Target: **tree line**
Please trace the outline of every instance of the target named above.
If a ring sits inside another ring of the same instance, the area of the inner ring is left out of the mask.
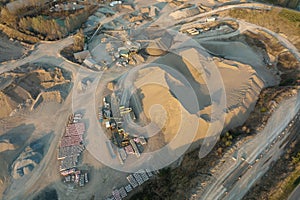
[[[35,36],[43,40],[53,40],[60,39],[80,28],[83,23],[87,20],[91,13],[95,11],[95,8],[88,6],[83,9],[63,19],[54,19],[48,16],[40,16],[42,15],[34,16],[18,17],[18,15],[12,13],[5,7],[1,9],[0,16],[0,22],[8,26],[26,34]]]

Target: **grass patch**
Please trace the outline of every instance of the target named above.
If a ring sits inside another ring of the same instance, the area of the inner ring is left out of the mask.
[[[293,173],[285,179],[278,190],[276,190],[276,192],[270,196],[270,200],[278,200],[287,199],[288,197],[297,186],[300,182],[300,165],[298,165]]]
[[[268,11],[264,11],[247,9],[232,9],[228,11],[221,12],[220,14],[224,16],[229,16],[233,18],[241,19],[246,21],[266,28],[276,33],[283,33],[290,41],[296,48],[300,49],[300,20],[299,22],[300,17],[300,13],[296,11],[275,7]]]
[[[300,22],[300,12],[295,11],[286,9],[282,9],[279,14],[279,16],[280,16],[287,19],[291,22]],[[297,24],[298,26],[299,28],[299,24]]]

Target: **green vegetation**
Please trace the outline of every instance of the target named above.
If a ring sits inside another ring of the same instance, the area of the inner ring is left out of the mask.
[[[1,17],[0,20],[1,23],[9,26],[15,28],[17,27],[17,23],[18,19],[17,16],[9,12],[7,8],[2,8],[0,14]]]
[[[228,132],[226,132],[221,138],[222,143],[227,147],[231,146],[232,144],[233,137],[232,134],[231,134]]]
[[[249,22],[266,28],[276,33],[283,33],[290,41],[292,43],[300,50],[300,22],[299,20],[300,16],[300,12],[279,8],[273,8],[269,11],[264,11],[245,9],[233,9],[229,11],[225,11],[225,15],[229,15],[231,17],[235,18],[242,19]]]
[[[262,107],[260,111],[263,113],[267,111],[267,108],[266,107]]]
[[[73,51],[76,52],[82,51],[84,47],[85,42],[85,38],[84,34],[82,30],[81,30],[75,35],[74,36],[74,44]]]
[[[18,24],[19,28],[29,35],[37,34],[37,36],[41,39],[51,40],[60,39],[67,33],[64,27],[60,26],[54,19],[47,19],[41,16],[37,17],[29,18],[31,17],[21,18]]]
[[[75,31],[75,30],[80,28],[82,24],[86,21],[90,14],[89,15],[90,11],[85,9],[75,14],[72,14],[64,19],[65,20],[48,19],[49,17],[40,16],[34,17],[24,17],[19,20],[18,27],[26,33],[29,34],[37,34],[40,39],[52,40],[59,39],[66,36],[67,34]]]
[[[281,16],[287,19],[291,22],[300,22],[300,12],[290,10],[286,9],[282,9],[279,14],[279,16]],[[299,24],[298,25],[299,27]]]
[[[300,180],[300,165],[299,165],[292,174],[285,179],[281,185],[280,190],[276,190],[276,192],[272,195],[270,196],[270,200],[278,200],[287,199],[288,197],[297,186],[299,184]]]
[[[76,60],[74,57],[74,53],[81,51],[84,49],[85,39],[85,37],[82,30],[80,29],[74,36],[74,44],[70,44],[72,45],[66,47],[60,52],[62,56],[63,56],[69,60],[73,62],[81,64],[80,61]]]
[[[294,155],[292,158],[292,163],[294,164],[298,164],[300,161],[300,152],[298,152],[295,157]]]
[[[2,8],[0,14],[0,21],[2,28],[6,27],[4,32],[10,37],[23,40],[30,43],[34,43],[38,41],[36,38],[38,38],[41,40],[56,40],[65,37],[70,33],[72,33],[79,29],[82,25],[87,19],[97,8],[96,6],[86,6],[84,9],[76,11],[70,14],[65,12],[59,13],[49,13],[49,6],[45,4],[38,9],[30,9],[29,7],[23,8],[27,10],[22,13],[20,13],[17,11],[13,13],[9,11],[6,7]],[[13,32],[14,29],[17,33],[9,34]],[[26,37],[27,34],[29,37]],[[30,37],[31,36],[35,38]]]
[[[270,4],[279,5],[284,7],[293,8],[293,9],[297,8],[297,7],[300,2],[299,0],[263,0],[263,2],[272,3]]]

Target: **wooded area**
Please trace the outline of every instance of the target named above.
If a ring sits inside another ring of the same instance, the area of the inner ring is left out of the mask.
[[[2,7],[0,14],[0,23],[4,25],[9,29],[14,29],[18,31],[27,35],[36,37],[42,40],[56,40],[65,37],[69,34],[74,32],[79,29],[82,25],[87,19],[98,7],[92,6],[86,6],[85,8],[77,11],[67,16],[56,18],[49,16],[40,15],[40,13],[36,13],[33,15],[28,15],[26,16],[22,15],[18,15],[18,12],[13,13],[9,11],[8,7]]]

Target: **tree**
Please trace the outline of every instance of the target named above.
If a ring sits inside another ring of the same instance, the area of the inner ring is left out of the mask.
[[[1,11],[1,22],[5,24],[14,28],[18,27],[17,26],[17,16],[16,16],[10,12],[9,11],[6,7],[4,8],[2,8]]]
[[[295,157],[294,155],[292,158],[292,163],[294,164],[298,164],[300,161],[300,152],[298,152]]]
[[[80,30],[74,37],[74,49],[72,50],[77,51],[82,51],[84,47],[85,39],[84,34],[82,30]]]
[[[68,32],[71,32],[72,30],[73,25],[72,24],[72,20],[69,16],[67,17],[66,18],[64,23],[66,28]]]
[[[21,18],[18,24],[20,28],[24,30],[25,32],[25,30],[29,30],[30,32],[32,25],[30,18],[29,19],[27,18]]]

